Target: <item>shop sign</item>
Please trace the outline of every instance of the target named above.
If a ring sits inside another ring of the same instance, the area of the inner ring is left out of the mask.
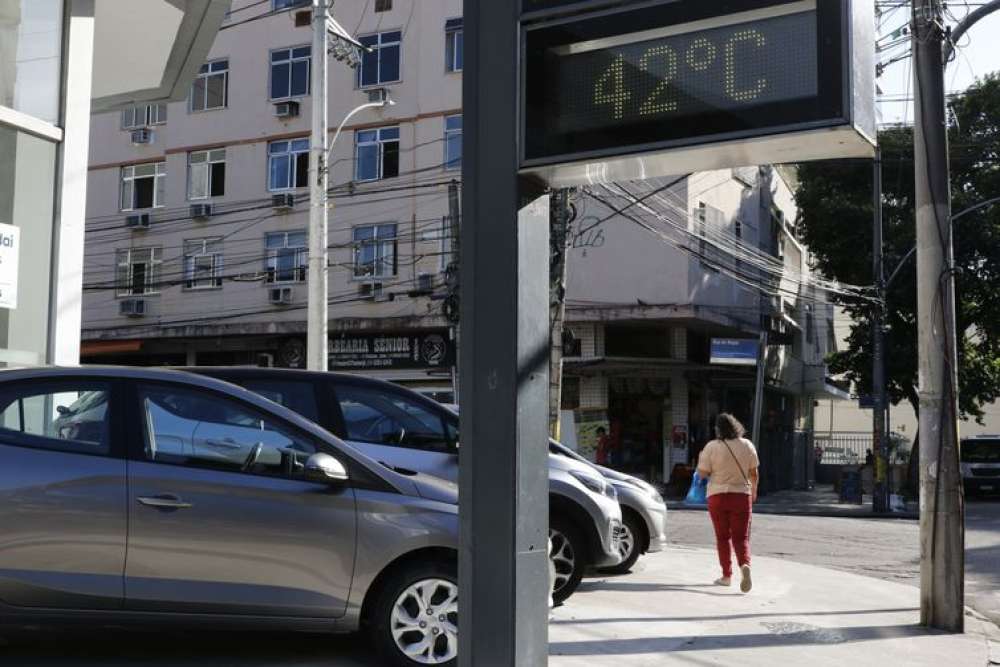
[[[758,341],[754,339],[711,338],[710,364],[717,364],[756,366],[758,351]]]
[[[420,332],[355,334],[344,334],[331,336],[329,344],[329,369],[350,371],[450,368],[455,362],[455,348],[446,331]]]
[[[0,223],[0,308],[16,309],[17,305],[18,275],[19,255],[19,239],[20,229],[12,225]]]

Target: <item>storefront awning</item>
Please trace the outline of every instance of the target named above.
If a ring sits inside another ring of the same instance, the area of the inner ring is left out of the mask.
[[[142,350],[142,340],[113,340],[111,341],[86,341],[82,343],[80,352],[81,356],[91,356],[108,355],[124,353],[138,352]]]

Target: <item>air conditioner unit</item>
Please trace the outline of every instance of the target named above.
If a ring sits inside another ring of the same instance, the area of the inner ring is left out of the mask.
[[[126,216],[126,226],[136,229],[147,229],[150,227],[151,217],[149,213],[140,213]]]
[[[276,194],[272,196],[272,207],[277,210],[291,210],[295,204],[295,197],[293,193],[283,193],[281,194]]]
[[[293,289],[290,287],[278,287],[269,289],[269,300],[271,304],[278,305],[287,305],[292,303],[293,295]]]
[[[131,131],[131,142],[134,144],[148,144],[152,143],[153,135],[151,130],[147,128],[143,128]]]
[[[119,302],[119,314],[131,317],[143,317],[146,313],[146,301],[143,299],[126,299]]]
[[[373,299],[374,302],[379,303],[394,301],[395,295],[390,292],[386,292],[380,289],[375,295]]]
[[[295,27],[308,27],[312,21],[312,12],[308,9],[303,11],[297,11],[294,15],[294,23]]]
[[[300,107],[299,102],[295,101],[278,102],[274,106],[274,115],[279,118],[285,118],[298,117],[300,114]]]
[[[388,96],[386,88],[375,88],[367,91],[368,101],[371,103],[384,103]]]
[[[417,289],[420,291],[429,291],[433,290],[434,284],[434,276],[429,273],[422,273],[418,275],[417,282]]]
[[[382,283],[376,283],[366,282],[359,284],[358,289],[359,298],[375,300],[382,294]]]
[[[213,214],[213,209],[212,204],[192,204],[190,207],[190,217],[196,219],[203,219],[210,218]]]

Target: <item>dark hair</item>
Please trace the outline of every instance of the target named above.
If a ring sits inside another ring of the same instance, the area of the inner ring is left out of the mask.
[[[720,413],[716,420],[716,426],[717,436],[725,440],[738,439],[744,435],[745,431],[743,426],[733,415],[726,413]]]
[[[606,434],[606,429],[602,426],[598,426],[596,430],[596,433],[601,434]]]

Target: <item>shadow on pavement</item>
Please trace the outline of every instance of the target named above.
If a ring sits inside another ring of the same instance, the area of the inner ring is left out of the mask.
[[[287,633],[235,633],[122,631],[83,634],[79,632],[43,632],[6,636],[9,645],[0,645],[0,665],[15,667],[137,667],[142,666],[199,667],[373,667],[379,664],[363,637],[352,635],[328,637],[323,635]]]
[[[918,613],[920,608],[908,608],[876,609],[841,611],[789,612],[734,614],[699,616],[638,617],[630,618],[613,617],[597,619],[593,618],[554,620],[550,621],[550,625],[569,625],[573,626],[612,623],[680,622],[699,622],[721,620],[731,620],[757,618],[781,618],[819,616],[841,616],[867,614]]]

